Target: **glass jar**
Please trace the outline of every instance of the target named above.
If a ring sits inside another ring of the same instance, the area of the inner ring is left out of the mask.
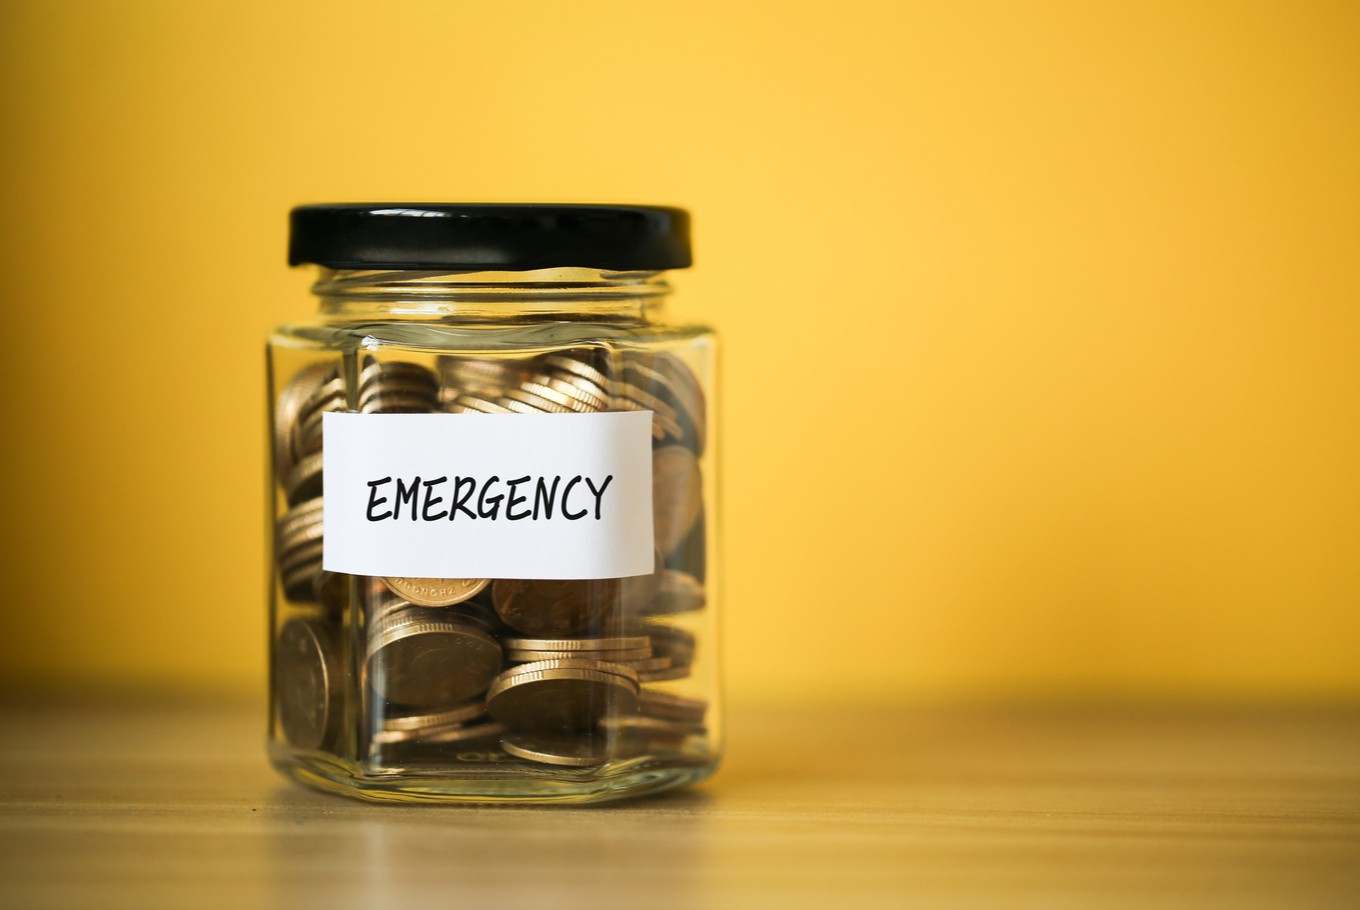
[[[276,330],[267,347],[273,444],[269,756],[283,774],[314,787],[372,800],[480,802],[591,802],[662,790],[700,780],[715,770],[721,748],[716,629],[714,334],[709,328],[668,322],[666,270],[690,265],[687,213],[657,207],[391,204],[302,206],[292,212],[290,264],[319,264],[317,316]]]

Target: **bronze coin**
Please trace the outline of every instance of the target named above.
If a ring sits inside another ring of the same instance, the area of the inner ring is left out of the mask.
[[[278,393],[273,416],[273,433],[276,476],[280,481],[290,471],[294,461],[294,435],[297,431],[297,423],[303,404],[323,384],[338,377],[337,364],[325,361],[311,364],[298,371]]]
[[[653,683],[680,680],[688,678],[691,674],[691,668],[687,665],[682,666],[673,666],[665,669],[644,671],[638,673],[640,681],[644,683]]]
[[[644,635],[623,637],[551,639],[533,638],[507,638],[504,642],[506,648],[520,650],[581,651],[606,651],[636,649],[650,646],[650,638]]]
[[[606,410],[610,407],[610,399],[604,390],[593,384],[578,378],[564,378],[559,375],[539,375],[526,387],[532,392],[536,386],[542,386],[565,397],[570,400],[569,407],[582,412],[594,412]]]
[[[663,574],[658,590],[644,612],[648,614],[671,614],[696,611],[703,608],[706,603],[705,587],[692,576],[681,571],[666,569]]]
[[[628,650],[598,651],[551,651],[506,649],[506,661],[513,663],[559,659],[583,659],[622,664],[651,658],[651,651],[650,647]]]
[[[532,365],[528,360],[442,356],[438,360],[438,369],[443,389],[454,393],[453,398],[460,394],[467,394],[488,399],[497,398],[508,389],[516,387],[529,375]]]
[[[500,676],[488,690],[487,709],[493,718],[515,731],[583,731],[592,729],[605,717],[636,713],[637,683],[616,673],[589,669],[537,669],[522,671],[517,668]]]
[[[617,616],[620,591],[619,579],[585,580],[539,580],[499,579],[494,582],[492,589],[494,607],[501,620],[514,629],[528,636],[547,638],[564,638],[579,635],[600,628]]]
[[[701,455],[704,450],[706,431],[706,401],[702,387],[692,371],[678,356],[663,351],[650,358],[648,366],[666,381],[659,388],[667,393],[659,396],[670,402],[677,412],[679,421],[686,431],[685,444]]]
[[[544,732],[529,733],[517,732],[502,736],[501,747],[509,754],[534,762],[567,767],[589,767],[603,764],[613,759],[630,757],[639,753],[642,743],[638,737],[600,730],[594,730],[571,734]]]
[[[273,656],[275,696],[280,727],[287,741],[298,749],[319,749],[330,740],[338,720],[335,692],[337,684],[334,650],[330,635],[324,627],[313,621],[293,618],[284,626],[277,639]]]
[[[708,707],[708,701],[648,689],[641,692],[639,698],[639,713],[654,717],[694,723],[702,723]]]
[[[389,701],[404,705],[429,707],[462,703],[483,692],[499,671],[503,662],[502,648],[490,635],[472,623],[435,620],[395,613],[378,623],[370,639],[367,667],[369,680],[375,692]]]
[[[292,469],[284,479],[284,486],[286,498],[290,506],[319,498],[323,491],[323,454],[318,451],[303,457],[295,463]]]
[[[702,478],[697,458],[689,449],[675,444],[656,449],[653,454],[653,508],[656,546],[668,555],[684,540],[697,520],[703,505]]]
[[[450,606],[470,599],[483,590],[490,583],[490,579],[461,579],[386,577],[382,580],[392,592],[412,603],[424,606]]]
[[[605,374],[578,357],[563,353],[546,356],[543,360],[544,364],[556,372],[578,378],[594,384],[601,389],[607,389],[612,381]]]
[[[512,413],[509,409],[490,401],[468,395],[459,395],[450,406],[446,404],[446,408],[452,413]]]
[[[635,671],[623,665],[591,658],[572,657],[574,658],[561,658],[543,659],[519,665],[504,671],[493,684],[493,689],[496,685],[507,684],[517,679],[543,670],[585,670],[604,673],[610,673],[621,677],[633,684],[638,683],[638,676]]]
[[[437,711],[411,715],[398,715],[386,717],[382,720],[382,731],[409,731],[467,723],[485,716],[485,706],[481,699],[477,699],[458,706]]]
[[[438,739],[444,736],[459,736],[473,721],[486,720],[485,707],[481,699],[454,708],[425,714],[397,716],[384,719],[381,730],[374,734],[373,742],[381,744],[422,741],[449,741]]]
[[[322,446],[323,422],[324,412],[343,411],[346,407],[345,388],[342,380],[337,376],[326,381],[316,388],[299,409],[291,435],[292,447],[292,463],[296,464],[305,455],[319,452]]]
[[[601,721],[601,726],[604,730],[621,734],[631,734],[643,736],[650,743],[663,743],[669,745],[679,745],[692,736],[701,736],[706,734],[706,729],[702,724],[692,723],[643,715],[608,718]]]
[[[658,548],[655,552],[653,572],[649,574],[625,577],[620,580],[621,594],[621,608],[625,614],[638,614],[643,612],[652,602],[662,582],[662,574],[665,570],[664,557]]]
[[[669,657],[676,666],[687,666],[692,662],[696,645],[696,637],[686,630],[673,626],[651,623],[644,627],[650,632],[653,651],[655,655]]]

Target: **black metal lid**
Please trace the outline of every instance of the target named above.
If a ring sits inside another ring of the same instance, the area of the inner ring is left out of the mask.
[[[390,203],[386,204],[330,204],[298,206],[291,211],[289,265],[312,263],[343,269],[378,269],[528,270],[541,268],[578,267],[617,271],[660,270],[690,266],[689,213],[679,208],[647,206],[529,204],[452,204]]]

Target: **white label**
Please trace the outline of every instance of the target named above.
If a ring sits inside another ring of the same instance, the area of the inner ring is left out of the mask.
[[[585,414],[324,414],[324,569],[351,574],[427,578],[593,579],[643,575],[654,571],[650,410]]]

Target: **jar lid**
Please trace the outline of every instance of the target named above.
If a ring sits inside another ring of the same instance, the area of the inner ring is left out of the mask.
[[[460,204],[385,203],[300,205],[291,211],[289,265],[312,263],[339,269],[439,269],[491,271],[573,267],[618,271],[659,270],[688,267],[692,263],[688,212],[677,208],[650,206],[533,204]]]

